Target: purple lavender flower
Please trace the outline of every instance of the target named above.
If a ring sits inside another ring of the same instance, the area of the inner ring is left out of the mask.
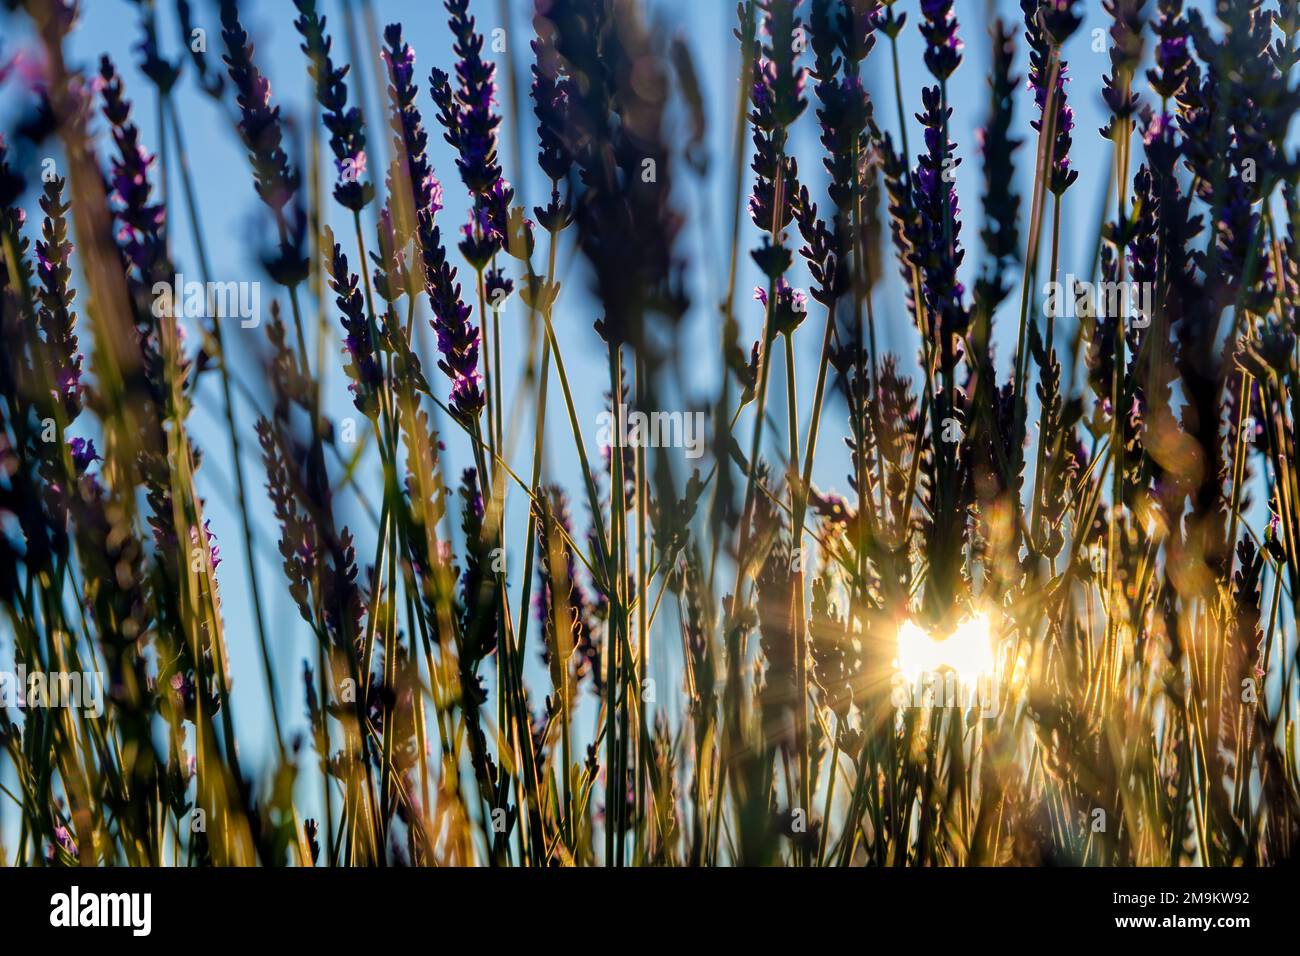
[[[1259,215],[1255,207],[1249,184],[1240,176],[1226,177],[1218,197],[1219,206],[1215,226],[1215,248],[1222,281],[1234,292],[1246,276],[1247,264],[1252,258],[1251,247],[1258,233]],[[1271,304],[1267,300],[1268,275],[1264,275],[1264,301],[1250,304],[1260,312],[1266,312]],[[1225,303],[1233,297],[1224,291]]]
[[[548,31],[543,30],[531,44],[536,60],[532,67],[532,96],[534,112],[538,120],[539,166],[552,182],[551,199],[546,207],[533,207],[537,219],[545,229],[554,233],[566,226],[573,214],[570,205],[561,199],[558,184],[567,180],[574,161],[567,139],[572,128],[569,114],[569,76],[563,72]]]
[[[1102,7],[1112,18],[1110,51],[1111,72],[1103,77],[1103,100],[1111,110],[1112,118],[1101,134],[1106,138],[1113,138],[1131,129],[1131,122],[1138,109],[1139,98],[1132,88],[1132,79],[1142,60],[1144,46],[1142,36],[1145,20],[1143,8],[1147,0],[1103,0]]]
[[[279,549],[290,592],[304,620],[323,627],[329,648],[355,653],[355,640],[359,634],[365,606],[357,579],[356,553],[353,538],[347,527],[339,529],[335,520],[330,486],[323,478],[324,464],[304,453],[301,443],[289,433],[287,399],[278,404],[275,420],[259,419],[256,428],[267,475],[266,487],[281,531]],[[284,345],[284,327],[276,317],[271,330],[281,361],[292,364],[292,354]]]
[[[1191,55],[1189,42],[1190,28],[1184,13],[1184,0],[1156,0],[1159,16],[1152,26],[1153,31],[1159,39],[1155,52],[1155,68],[1148,71],[1146,75],[1153,90],[1164,100],[1171,100],[1180,94],[1198,69]]]
[[[1052,99],[1055,109],[1052,126],[1053,138],[1049,187],[1055,195],[1062,195],[1078,177],[1077,171],[1071,169],[1069,153],[1072,143],[1072,131],[1074,127],[1074,113],[1067,101],[1068,66],[1064,60],[1059,60],[1056,74],[1055,93]],[[1034,94],[1039,117],[1031,122],[1032,128],[1042,134],[1044,113],[1047,108],[1051,66],[1052,38],[1041,24],[1038,0],[1021,0],[1026,26],[1026,37],[1030,50],[1030,69],[1028,75],[1028,85]]]
[[[753,99],[757,117],[769,130],[787,129],[801,116],[807,105],[804,95],[805,71],[796,66],[795,36],[801,29],[801,20],[796,14],[802,0],[758,0],[757,5],[763,15],[763,38],[759,45]]]
[[[1100,315],[1096,319],[1087,354],[1088,380],[1096,395],[1099,407],[1108,415],[1113,411],[1111,397],[1113,393],[1114,377],[1117,373],[1116,342],[1119,317],[1105,310],[1105,314]],[[1103,281],[1112,282],[1118,280],[1118,271],[1114,249],[1111,244],[1103,244],[1101,258],[1101,274]]]
[[[332,230],[326,225],[324,236],[324,247],[330,251],[326,260],[330,288],[335,294],[335,301],[342,314],[341,320],[345,333],[344,345],[350,360],[346,370],[353,381],[350,386],[356,408],[369,418],[374,419],[379,412],[379,396],[383,383],[383,373],[376,354],[376,336],[366,312],[361,292],[358,288],[358,277],[350,272],[347,258],[340,244],[335,242]]]
[[[957,34],[958,24],[953,11],[953,0],[921,0],[922,14],[926,21],[919,28],[927,43],[924,56],[928,69],[941,82],[946,81],[961,64],[964,45]]]
[[[798,3],[766,0],[758,6],[763,12],[764,42],[759,43],[752,74],[750,119],[753,126],[754,157],[750,163],[756,180],[749,204],[751,218],[759,229],[769,233],[776,243],[794,217],[794,199],[799,193],[796,160],[784,151],[788,129],[808,105],[803,95],[804,71],[795,68],[792,35],[801,24],[793,13]],[[788,256],[769,250],[760,252],[759,264],[770,277],[780,276],[789,266]]]
[[[49,846],[46,857],[48,863],[55,864],[58,860],[58,850],[62,850],[74,858],[78,856],[79,851],[76,841],[67,827],[58,823],[54,828],[54,843]]]
[[[895,3],[882,3],[872,14],[871,19],[873,27],[892,41],[896,41],[905,26],[907,18],[907,13],[897,14]]]
[[[363,178],[366,169],[365,132],[359,108],[348,106],[348,91],[345,78],[351,66],[347,65],[336,69],[331,58],[332,39],[326,34],[326,18],[318,14],[315,0],[294,0],[300,14],[294,25],[305,41],[301,48],[309,59],[309,70],[316,87],[316,97],[323,110],[322,120],[330,134],[330,146],[334,155],[337,179],[333,195],[342,206],[355,212],[365,207],[374,196],[374,186]]]
[[[1151,169],[1143,164],[1134,178],[1134,195],[1138,202],[1129,250],[1132,277],[1134,281],[1151,284],[1158,280],[1158,201]]]
[[[165,212],[162,205],[149,202],[152,188],[148,177],[154,159],[139,142],[139,129],[130,121],[131,105],[123,95],[122,84],[110,59],[105,55],[101,58],[99,86],[103,101],[103,111],[111,126],[111,133],[118,152],[112,163],[110,199],[114,202],[116,215],[120,223],[118,239],[128,260],[135,268],[142,285],[151,286],[153,279],[170,273],[163,234]]]
[[[477,203],[468,212],[465,224],[461,228],[462,239],[458,244],[458,249],[476,272],[482,271],[501,248],[501,235],[492,223],[491,216],[485,207]]]
[[[1157,48],[1156,55],[1157,62],[1162,70],[1167,71],[1177,68],[1185,63],[1189,57],[1187,35],[1173,34],[1163,37]],[[1157,30],[1158,25],[1152,27]]]
[[[174,705],[185,719],[193,723],[198,717],[198,697],[199,691],[194,672],[190,671],[175,671],[167,684]],[[220,708],[221,696],[213,692],[209,699],[204,702],[204,709],[214,714]]]
[[[807,295],[800,290],[791,287],[783,277],[776,282],[776,302],[772,309],[771,328],[773,335],[790,334],[800,325],[807,315]],[[760,286],[756,286],[753,293],[753,299],[768,309],[769,301],[767,290]]]
[[[458,58],[455,67],[457,86],[453,89],[449,76],[441,70],[433,69],[429,78],[432,97],[438,108],[438,118],[445,130],[444,139],[458,152],[457,169],[474,199],[473,227],[475,248],[471,262],[478,269],[502,247],[506,238],[506,221],[514,190],[504,181],[497,157],[497,129],[501,120],[493,108],[495,101],[495,65],[482,59],[484,37],[476,31],[475,19],[468,12],[469,0],[445,0],[444,4],[449,14],[449,26],[456,39],[453,49]]]
[[[163,541],[174,538],[168,467],[165,458],[167,439],[161,425],[161,410],[167,408],[173,399],[168,361],[163,352],[164,322],[168,331],[179,336],[181,328],[172,316],[156,316],[153,288],[159,281],[170,283],[174,274],[167,248],[164,206],[151,202],[152,188],[148,176],[153,159],[139,142],[139,130],[131,120],[131,103],[124,97],[121,80],[108,56],[102,57],[98,82],[103,103],[103,114],[109,122],[117,152],[112,161],[110,200],[118,223],[117,240],[127,267],[127,281],[134,307],[133,315],[144,385],[155,408],[140,420],[146,446],[146,481],[151,487],[151,500],[155,510],[155,532]],[[178,350],[176,375],[183,384],[192,383],[189,360],[181,357]]]
[[[1054,195],[1060,196],[1078,179],[1078,172],[1071,168],[1070,151],[1072,143],[1072,132],[1075,126],[1073,109],[1068,105],[1065,84],[1069,81],[1066,65],[1062,63],[1059,75],[1055,102],[1057,106],[1052,149],[1051,173],[1049,187]],[[1041,121],[1032,124],[1037,131],[1041,126]]]
[[[954,155],[955,148],[946,135],[951,108],[944,105],[941,87],[928,87],[921,92],[925,111],[917,117],[924,126],[926,150],[919,158],[913,177],[913,202],[921,220],[911,254],[911,261],[920,269],[931,333],[941,335],[944,341],[964,332],[970,314],[963,303],[964,287],[956,278],[965,254],[959,242],[960,221],[955,179],[950,173],[960,164]]]
[[[238,128],[252,162],[258,195],[282,221],[284,208],[296,193],[300,183],[299,176],[292,168],[281,144],[282,134],[279,106],[271,106],[271,90],[269,81],[259,70],[253,61],[254,47],[240,22],[236,0],[221,0],[220,13],[223,40],[227,51],[223,58],[236,92],[236,101],[240,117]]]
[[[812,296],[830,309],[847,289],[852,270],[848,264],[851,245],[850,224],[861,181],[862,167],[869,148],[866,131],[873,126],[873,105],[859,75],[860,64],[875,46],[873,3],[861,2],[844,8],[828,0],[814,0],[809,18],[814,56],[815,91],[820,104],[816,112],[825,156],[822,162],[829,176],[827,192],[835,208],[828,225],[819,215],[805,185],[798,196],[796,216],[805,244],[800,251],[818,285]]]
[[[36,295],[40,304],[38,322],[43,334],[46,359],[52,368],[55,397],[62,405],[65,426],[76,420],[82,408],[82,361],[75,332],[76,317],[71,307],[77,293],[71,287],[70,255],[73,247],[68,235],[68,213],[71,205],[63,201],[64,178],[55,178],[45,184],[40,203],[44,215],[41,238],[35,241],[36,275],[40,285]]]
[[[449,262],[433,215],[440,206],[441,190],[433,176],[425,151],[427,138],[415,100],[417,92],[414,82],[415,53],[403,40],[400,24],[392,24],[385,28],[385,56],[390,78],[389,94],[394,114],[393,125],[398,153],[404,153],[413,196],[417,232],[425,278],[425,287],[433,312],[432,325],[438,336],[439,366],[452,381],[449,404],[453,412],[465,423],[476,421],[486,402],[478,369],[479,333],[471,320],[471,310],[462,300],[455,269]]]
[[[431,216],[442,208],[442,189],[427,158],[427,135],[423,128],[420,112],[414,101],[419,93],[414,81],[415,54],[412,48],[403,42],[400,24],[390,24],[385,29],[384,34],[387,47],[382,54],[388,69],[390,81],[388,91],[392,108],[395,151],[404,161],[414,202],[414,214],[426,212]]]
[[[210,519],[205,519],[201,535],[198,528],[194,526],[190,526],[190,539],[192,547],[206,547],[213,572],[217,569],[221,562],[220,551],[215,534],[210,527]]]
[[[1033,92],[1040,114],[1045,107],[1049,74],[1051,47],[1051,40],[1044,30],[1039,17],[1040,0],[1020,0],[1026,31],[1025,35],[1029,48],[1029,60],[1030,66],[1027,77],[1027,87]]]
[[[465,566],[460,579],[463,614],[462,629],[463,635],[462,656],[473,664],[487,657],[496,647],[499,603],[494,593],[496,577],[491,568],[492,539],[484,534],[484,501],[476,470],[468,467],[462,474],[458,492],[462,502],[462,528],[465,539]]]
[[[83,475],[94,461],[100,460],[93,440],[79,437],[72,437],[69,442],[71,455],[74,465],[79,475]]]
[[[497,308],[504,302],[513,291],[514,287],[513,281],[507,277],[502,269],[490,269],[485,274],[485,293],[487,301],[492,307]]]
[[[376,228],[378,250],[369,254],[374,267],[373,274],[375,292],[390,305],[398,300],[407,290],[408,274],[406,257],[393,216],[390,198],[379,212]]]
[[[856,75],[860,64],[865,60],[875,46],[877,25],[882,8],[882,0],[849,0],[844,3],[830,4],[838,8],[836,24],[840,49],[846,59],[846,74]]]
[[[758,228],[779,237],[794,218],[794,198],[798,193],[797,163],[794,157],[784,153],[786,128],[777,117],[776,106],[777,101],[776,90],[777,76],[775,63],[760,54],[754,65],[754,76],[751,96],[754,151],[751,168],[755,174],[754,188],[748,203],[751,218]],[[781,184],[779,209],[777,186]],[[772,272],[766,265],[764,271]]]
[[[802,186],[799,194],[796,217],[804,245],[800,250],[817,285],[812,291],[812,297],[832,310],[836,301],[848,289],[850,270],[846,263],[842,268],[841,262],[847,258],[850,238],[849,231],[841,214],[835,212],[830,227],[817,213],[817,205],[812,201],[807,186]]]
[[[1077,31],[1082,22],[1082,18],[1075,9],[1078,0],[1035,0],[1038,7],[1037,16],[1047,34],[1059,48]]]

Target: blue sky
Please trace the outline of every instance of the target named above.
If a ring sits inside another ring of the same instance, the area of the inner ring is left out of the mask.
[[[703,183],[678,170],[676,204],[689,217],[681,248],[693,264],[694,301],[688,332],[691,394],[675,397],[686,408],[711,400],[719,380],[717,303],[722,299],[730,248],[732,123],[739,68],[731,0],[652,0],[657,29],[683,37],[691,46],[705,91],[713,175]],[[213,373],[202,378],[189,427],[206,454],[198,479],[223,556],[219,576],[234,683],[236,728],[248,766],[257,768],[270,754],[269,724],[246,578],[218,378]],[[263,309],[279,290],[260,273],[256,255],[264,225],[243,149],[231,129],[229,113],[198,91],[188,63],[177,93],[180,117],[215,280],[262,280]],[[1099,91],[1109,58],[1092,49],[1092,30],[1108,26],[1097,0],[1087,0],[1087,21],[1066,50],[1073,79],[1069,91],[1077,116],[1073,162],[1081,177],[1065,198],[1062,273],[1087,274],[1106,184],[1111,145],[1096,132],[1105,119]],[[963,162],[957,173],[968,279],[983,260],[978,238],[982,179],[975,134],[987,116],[989,46],[986,7],[1020,24],[1018,3],[957,2],[966,59],[951,82],[952,134]],[[300,678],[302,659],[315,659],[313,638],[287,596],[275,549],[278,531],[262,491],[264,477],[259,460],[249,454],[244,463],[260,554],[258,568],[287,729],[305,731]],[[87,0],[79,28],[71,40],[69,61],[89,73],[106,52],[122,72],[147,149],[157,153],[160,141],[153,89],[138,70],[138,10],[126,0]],[[555,321],[575,387],[588,448],[594,448],[608,378],[604,347],[590,326],[596,314],[577,257],[566,247],[559,258],[566,287]],[[245,24],[257,43],[257,61],[272,83],[274,100],[293,123],[290,156],[301,161],[311,91],[290,2],[245,3]],[[359,28],[400,20],[418,58],[417,76],[423,85],[431,65],[451,70],[451,39],[440,3],[377,0],[355,5]],[[577,521],[585,526],[580,477],[558,388],[552,382],[546,472],[569,488]],[[904,307],[891,249],[886,283],[875,295],[881,345],[911,361],[917,339]],[[909,22],[901,41],[902,84],[914,151],[922,140],[910,115],[920,108],[920,88],[932,82],[922,63],[917,4],[903,1]],[[430,133],[431,158],[445,189],[444,234],[463,223],[467,202],[448,147],[441,141],[427,92],[420,101]],[[660,688],[659,705],[677,713],[679,639],[669,610],[652,634],[652,669]],[[844,413],[832,404],[824,421],[815,479],[822,488],[847,492]],[[501,153],[506,175],[530,205],[543,198],[534,164],[535,124],[530,110],[524,118],[523,170],[516,167],[515,124],[505,120]],[[517,58],[528,56],[530,2],[479,0],[472,5],[484,34],[505,26]],[[354,97],[362,80],[370,121],[370,173],[380,173],[391,146],[374,121],[380,114],[374,61],[356,63],[349,80]],[[879,123],[898,137],[887,42],[881,41],[867,63]],[[823,316],[814,308],[797,342],[801,397],[800,422],[807,424]],[[812,106],[794,133],[801,174],[820,202],[825,190]],[[190,226],[176,192],[168,217],[177,267],[190,278],[200,277]],[[503,370],[509,383],[521,369],[525,314],[516,301],[503,316]],[[327,349],[327,406],[337,419],[352,414],[336,338]],[[254,357],[265,330],[231,326],[226,340],[246,379],[257,375]],[[748,292],[760,279],[746,257],[739,283],[740,317],[748,342],[760,335],[762,313]],[[513,589],[522,574],[523,498],[516,492],[508,501]],[[358,536],[362,561],[373,553],[373,525],[349,495],[339,505]],[[207,28],[211,67],[222,70],[214,4],[196,0],[196,15]],[[337,62],[350,61],[338,0],[324,0]],[[181,53],[171,3],[161,3],[159,17],[165,56]],[[21,19],[5,26],[0,57],[7,58],[31,43]],[[449,428],[444,430],[451,476],[470,463],[467,445]],[[526,406],[514,466],[526,475],[531,448],[532,410]],[[1015,331],[1015,315],[999,315],[999,359],[1005,369]],[[1022,90],[1014,114],[1019,137],[1029,140],[1032,98]],[[0,93],[0,118],[11,117],[25,95],[13,85]],[[1018,190],[1025,196],[1032,176],[1032,148],[1019,152]],[[237,417],[245,449],[254,450],[253,416],[243,403]],[[360,483],[376,506],[382,494],[373,466]],[[339,236],[352,236],[351,226],[330,203],[330,214]],[[446,380],[425,354],[433,388],[445,393]],[[771,410],[784,422],[784,389],[774,387]],[[527,59],[516,60],[521,94],[527,96]],[[746,217],[743,245],[758,244]],[[792,283],[806,287],[809,281],[800,264]],[[332,301],[325,304],[332,331],[338,328]],[[685,117],[678,116],[679,142],[686,142]],[[532,644],[530,673],[541,678]],[[1023,40],[1018,53],[1021,76],[1026,66]],[[0,661],[10,653],[6,638],[0,641]]]

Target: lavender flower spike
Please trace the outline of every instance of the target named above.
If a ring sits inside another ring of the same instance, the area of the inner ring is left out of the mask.
[[[282,136],[279,107],[270,105],[271,92],[269,80],[259,71],[252,59],[254,48],[240,22],[237,3],[233,0],[221,0],[220,11],[223,38],[227,51],[223,58],[237,93],[236,100],[240,116],[238,128],[252,161],[258,195],[278,217],[282,217],[284,208],[297,190],[300,182],[299,176],[292,168],[281,144]]]
[[[300,14],[294,25],[305,41],[301,48],[310,60],[309,70],[316,87],[316,97],[323,110],[322,121],[330,133],[330,146],[335,158],[337,180],[333,192],[334,198],[346,208],[358,213],[374,196],[374,186],[364,178],[366,167],[365,134],[360,112],[357,107],[347,107],[348,91],[345,80],[350,64],[336,69],[331,58],[332,39],[326,34],[326,18],[318,14],[315,0],[294,0]]]
[[[391,23],[384,31],[386,47],[383,53],[388,68],[396,152],[404,156],[411,185],[417,233],[425,278],[425,287],[433,312],[432,325],[438,336],[439,366],[452,381],[449,403],[452,411],[466,423],[475,421],[486,404],[478,369],[479,331],[470,320],[471,310],[462,300],[455,267],[450,265],[434,216],[441,207],[441,188],[434,177],[426,155],[427,138],[419,110],[415,103],[417,92],[414,82],[415,52],[404,42],[400,25]]]
[[[358,285],[358,276],[350,272],[347,258],[331,229],[326,225],[323,237],[330,288],[335,294],[335,301],[342,314],[342,322],[345,332],[345,348],[351,361],[346,369],[353,380],[349,387],[358,410],[373,420],[378,414],[378,395],[382,387],[383,373],[377,357],[370,325]]]
[[[964,45],[957,34],[958,24],[953,11],[953,0],[921,0],[922,13],[926,21],[919,28],[926,41],[925,62],[932,75],[942,82],[947,80],[961,63]]]
[[[1054,129],[1049,187],[1054,195],[1062,195],[1078,177],[1078,172],[1071,169],[1069,154],[1074,126],[1074,111],[1067,103],[1068,64],[1061,59],[1056,76],[1056,89],[1053,101],[1056,112],[1053,125]],[[1041,133],[1048,97],[1049,67],[1053,40],[1043,27],[1044,14],[1039,11],[1038,0],[1021,0],[1026,27],[1026,38],[1030,48],[1030,68],[1028,76],[1028,86],[1034,93],[1040,119],[1031,121],[1032,128]]]
[[[505,242],[509,206],[515,192],[504,179],[497,157],[497,129],[501,120],[493,109],[495,101],[495,66],[481,57],[485,38],[476,30],[475,19],[468,14],[469,0],[445,0],[450,29],[457,39],[453,48],[458,58],[455,67],[457,87],[454,91],[447,73],[434,68],[430,75],[431,94],[438,109],[438,119],[446,130],[445,139],[458,153],[457,166],[463,181],[474,198],[474,214],[471,218],[473,263],[478,269],[492,258]]]

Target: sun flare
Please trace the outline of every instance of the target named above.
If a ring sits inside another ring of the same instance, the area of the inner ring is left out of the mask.
[[[924,676],[946,670],[954,672],[962,682],[972,684],[983,678],[994,675],[996,668],[996,655],[992,625],[987,613],[977,613],[962,620],[947,638],[937,638],[912,620],[905,621],[898,630],[897,664],[899,673],[911,683]]]

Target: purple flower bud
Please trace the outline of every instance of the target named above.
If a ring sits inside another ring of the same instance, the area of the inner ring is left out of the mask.
[[[97,452],[93,440],[76,437],[70,439],[71,456],[78,475],[84,474],[94,461],[101,460]]]

